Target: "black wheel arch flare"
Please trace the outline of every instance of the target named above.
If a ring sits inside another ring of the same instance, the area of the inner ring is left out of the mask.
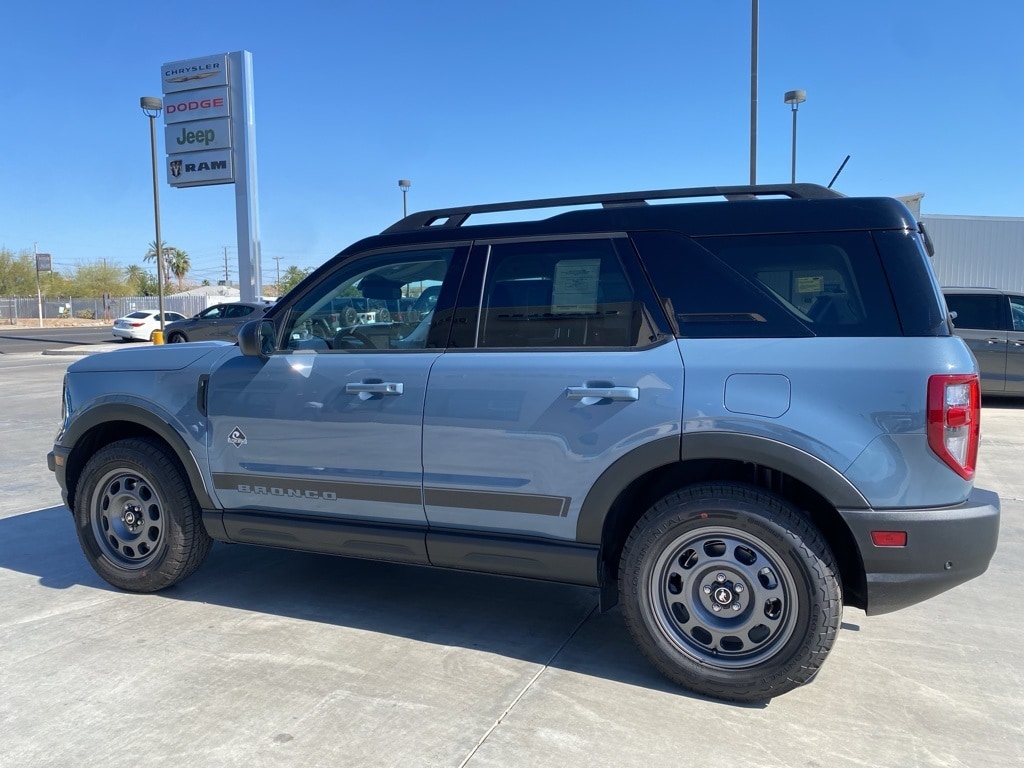
[[[195,458],[181,433],[172,425],[150,410],[130,403],[111,403],[97,406],[76,418],[61,437],[61,444],[72,447],[66,470],[66,481],[70,504],[74,504],[74,493],[78,478],[89,457],[101,446],[120,439],[149,433],[161,439],[174,453],[187,475],[189,483],[200,505],[206,509],[214,506]]]
[[[680,462],[717,459],[761,465],[793,477],[818,492],[836,508],[870,508],[868,502],[852,483],[837,470],[809,453],[784,443],[764,437],[739,433],[699,432],[664,438],[642,445],[619,459],[605,471],[591,489],[583,503],[577,525],[577,542],[600,545],[605,528],[605,520],[615,501],[630,484],[647,473]]]

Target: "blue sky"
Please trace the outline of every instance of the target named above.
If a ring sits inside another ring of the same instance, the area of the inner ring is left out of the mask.
[[[263,284],[273,283],[276,265],[316,266],[359,237],[378,232],[402,215],[398,178],[410,178],[409,210],[528,198],[673,187],[747,183],[749,176],[750,83],[750,1],[746,0],[423,2],[363,0],[207,3],[6,1],[0,14],[0,247],[52,253],[57,270],[99,260],[140,265],[153,231],[148,121],[137,106],[140,95],[160,95],[161,63],[246,49],[253,54]],[[924,191],[923,213],[1024,217],[1024,67],[1020,55],[1024,3],[1007,2],[761,0],[758,82],[758,182],[786,182],[790,173],[791,114],[782,94],[797,87],[808,91],[798,117],[798,180],[827,184],[847,154],[852,157],[834,186],[852,195],[899,195]],[[161,179],[163,239],[190,253],[194,280],[223,278],[226,245],[231,278],[237,278],[234,187],[172,189]]]

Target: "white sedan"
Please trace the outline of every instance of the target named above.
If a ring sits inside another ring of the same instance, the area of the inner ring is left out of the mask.
[[[122,340],[136,340],[151,341],[153,332],[160,329],[159,310],[138,310],[115,320],[112,329],[113,335]],[[165,311],[163,315],[165,325],[173,321],[185,320],[185,316],[177,312]]]

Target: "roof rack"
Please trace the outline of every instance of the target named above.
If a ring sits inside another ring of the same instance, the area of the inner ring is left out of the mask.
[[[642,205],[647,205],[649,200],[658,200],[720,196],[730,200],[749,200],[764,196],[781,196],[797,199],[820,199],[845,197],[841,193],[817,184],[798,183],[794,184],[702,187],[551,198],[492,204],[476,205],[423,211],[410,214],[384,230],[384,234],[413,231],[425,228],[456,228],[464,225],[469,216],[476,214],[553,207],[564,207],[594,204],[599,204],[606,208]]]

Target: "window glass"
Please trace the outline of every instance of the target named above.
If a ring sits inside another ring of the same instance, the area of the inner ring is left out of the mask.
[[[219,318],[223,315],[224,309],[223,305],[216,305],[203,311],[200,315],[203,319],[214,319]]]
[[[669,302],[682,337],[901,336],[899,321],[877,251],[868,233],[821,233],[703,238],[693,242],[676,232],[633,234],[658,293]]]
[[[954,327],[976,329],[999,330],[1003,328],[1001,311],[1004,298],[997,294],[946,294],[946,302],[949,310],[956,313],[953,322]]]
[[[1015,331],[1024,331],[1024,297],[1018,296],[1009,296],[1011,314],[1012,328]]]
[[[454,249],[446,248],[373,255],[346,263],[316,284],[287,311],[284,322],[284,344],[287,349],[324,350],[376,350],[425,348],[434,305],[450,265]]]
[[[636,345],[640,326],[645,324],[641,305],[634,301],[634,292],[609,239],[494,244],[490,248],[479,327],[478,346],[487,348],[542,347],[626,347]]]

